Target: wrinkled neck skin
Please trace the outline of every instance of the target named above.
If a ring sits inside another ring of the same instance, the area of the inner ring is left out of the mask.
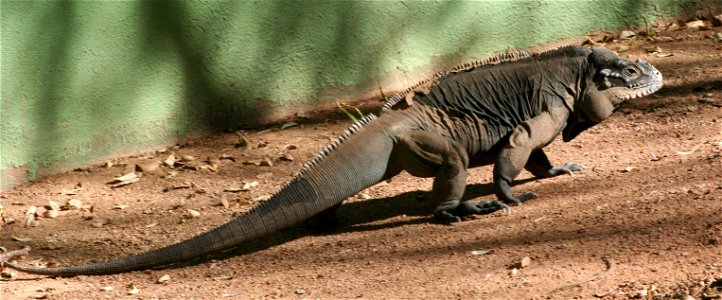
[[[599,91],[593,80],[594,75],[597,71],[595,67],[591,65],[587,65],[584,69],[590,71],[586,75],[587,77],[585,87],[575,102],[574,106],[574,110],[570,116],[566,126],[562,133],[563,141],[567,142],[572,140],[579,134],[589,128],[609,118],[616,109],[624,101],[613,101],[614,97],[610,97],[605,91]]]
[[[592,121],[598,123],[607,119],[622,102],[623,101],[619,101],[615,104],[606,93],[597,90],[596,87],[591,87],[584,96],[580,103],[579,108],[585,114],[589,121]]]

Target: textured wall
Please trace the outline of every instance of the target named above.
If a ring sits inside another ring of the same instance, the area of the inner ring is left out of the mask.
[[[614,28],[641,24],[640,12],[652,17],[677,13],[682,1],[622,1],[600,0],[588,2],[568,1],[412,2],[287,2],[283,1],[175,2],[22,2],[4,1],[0,3],[1,23],[0,188],[5,188],[22,181],[108,157],[161,147],[193,133],[259,123],[321,103],[344,99],[380,89],[397,89],[420,78],[434,70],[512,47],[521,48],[604,28]]]

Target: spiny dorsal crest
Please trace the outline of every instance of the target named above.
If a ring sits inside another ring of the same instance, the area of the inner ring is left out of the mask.
[[[353,124],[347,129],[338,137],[332,140],[331,143],[326,146],[312,159],[304,165],[301,169],[296,175],[296,177],[302,176],[307,173],[334,150],[341,144],[360,129],[371,121],[377,118],[374,114],[368,114]]]
[[[453,68],[449,71],[445,71],[437,72],[429,78],[421,81],[411,86],[402,92],[396,94],[388,99],[382,107],[381,112],[382,113],[391,108],[404,99],[411,105],[411,99],[417,91],[425,94],[429,92],[431,88],[436,84],[440,78],[451,73],[458,73],[468,71],[481,66],[489,65],[493,65],[501,63],[522,60],[532,56],[526,51],[513,51],[494,56],[481,60],[474,61],[459,65]]]

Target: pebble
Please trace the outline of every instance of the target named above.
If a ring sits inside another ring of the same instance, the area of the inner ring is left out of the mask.
[[[530,257],[527,256],[519,258],[513,262],[510,266],[511,268],[515,269],[528,267],[530,265],[531,261]]]

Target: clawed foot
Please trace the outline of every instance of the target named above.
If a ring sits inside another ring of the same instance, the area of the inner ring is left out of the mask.
[[[445,210],[439,210],[435,212],[434,217],[437,220],[444,223],[449,223],[460,222],[463,217],[471,215],[480,215],[489,214],[501,210],[505,210],[507,215],[511,215],[511,208],[507,204],[497,200],[490,200],[488,201],[483,201],[479,203],[461,202],[456,208],[451,211]]]
[[[574,163],[565,163],[563,166],[559,167],[553,167],[549,172],[553,175],[551,176],[556,176],[564,174],[568,174],[572,176],[574,176],[573,172],[580,171],[584,170],[585,168],[582,164]]]
[[[506,202],[511,204],[518,205],[516,206],[523,204],[521,203],[531,199],[535,199],[538,198],[538,195],[532,192],[525,192],[527,193],[517,195],[513,195],[513,197],[512,198],[507,200]]]

